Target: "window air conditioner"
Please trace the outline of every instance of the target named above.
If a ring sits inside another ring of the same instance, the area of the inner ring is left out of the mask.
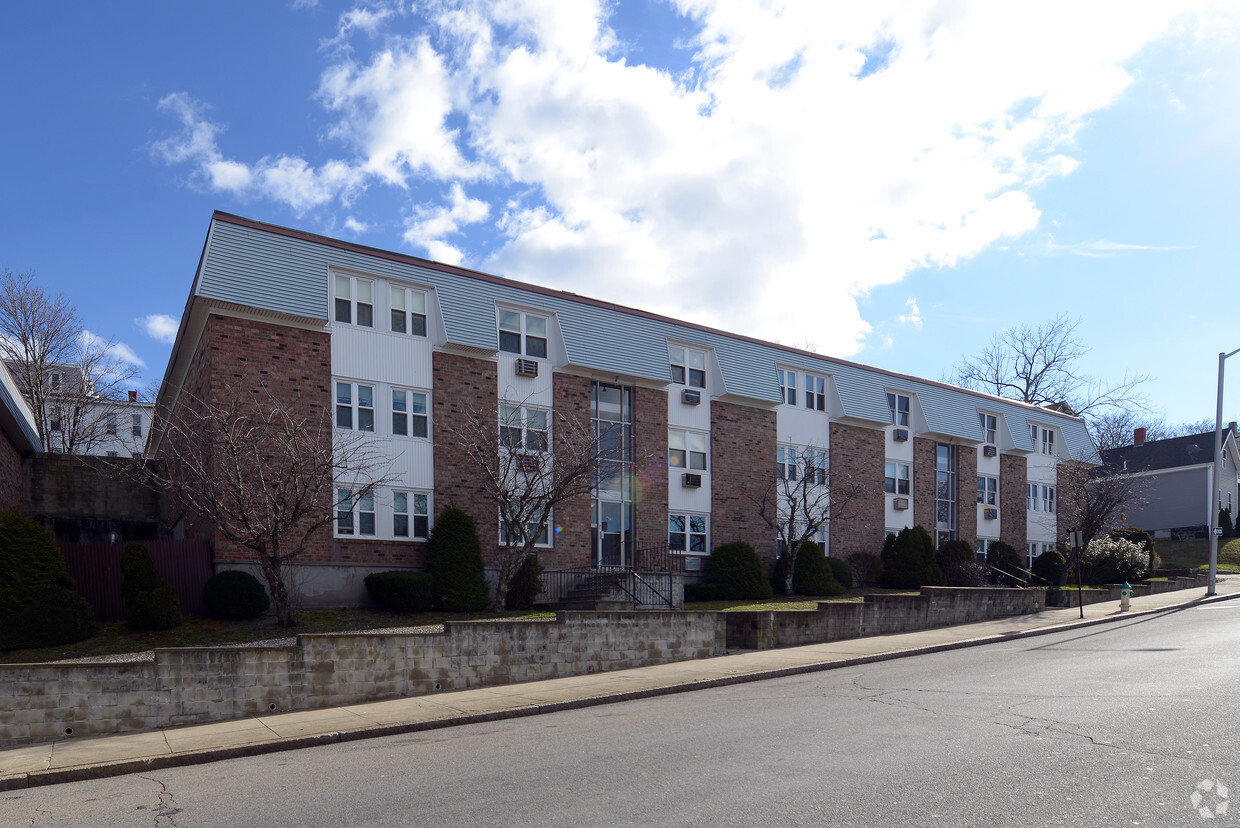
[[[525,471],[537,471],[542,468],[541,457],[535,454],[520,454],[518,457],[518,464],[519,468]]]
[[[985,457],[993,457],[997,456],[997,447],[994,445],[985,445],[983,449],[983,453]]]
[[[984,518],[988,520],[993,520],[998,518],[998,510],[994,508],[988,508],[984,510]]]
[[[699,390],[685,389],[682,392],[682,399],[683,403],[691,405],[699,405],[701,401],[701,394]]]
[[[698,556],[685,556],[684,561],[686,571],[701,571],[702,565],[702,558]]]
[[[535,360],[525,359],[517,359],[515,363],[515,371],[517,376],[528,377],[538,377],[538,364]]]
[[[893,507],[897,510],[907,510],[909,507],[909,499],[906,497],[897,497],[893,499]]]
[[[702,484],[702,475],[694,473],[684,473],[682,476],[682,485],[686,488],[700,488]]]
[[[908,429],[899,428],[894,430],[894,440],[900,442],[908,441],[909,437]]]

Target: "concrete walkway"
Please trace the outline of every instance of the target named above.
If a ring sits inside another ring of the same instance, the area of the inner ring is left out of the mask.
[[[64,740],[0,750],[0,791],[132,773],[326,744],[544,713],[798,674],[1021,638],[1240,597],[1240,577],[1218,578],[1217,595],[1208,599],[1201,588],[1133,598],[1131,611],[1120,613],[1116,601],[1086,606],[1081,621],[1079,608],[1047,610],[1037,614],[907,633],[764,651],[744,651],[713,658],[611,672],[476,689],[121,735]]]

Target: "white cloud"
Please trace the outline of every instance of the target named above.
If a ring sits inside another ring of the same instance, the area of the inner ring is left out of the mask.
[[[1086,241],[1070,244],[1057,244],[1052,237],[1046,245],[1045,252],[1051,255],[1073,255],[1090,258],[1113,258],[1139,252],[1159,252],[1186,249],[1182,246],[1166,246],[1144,245],[1115,242],[1104,240],[1096,240]]]
[[[898,282],[914,269],[952,266],[996,244],[1008,244],[1039,226],[1038,186],[1077,170],[1075,135],[1092,114],[1114,102],[1132,81],[1129,65],[1144,47],[1175,30],[1213,38],[1234,36],[1234,10],[1182,17],[1195,3],[1135,4],[1120,2],[943,3],[938,0],[877,0],[871,3],[780,2],[740,4],[726,0],[673,0],[694,30],[688,71],[630,62],[608,24],[608,0],[464,0],[420,6],[426,17],[381,2],[342,15],[316,96],[336,122],[326,135],[341,157],[318,164],[278,153],[249,164],[225,158],[217,147],[224,130],[185,95],[169,96],[162,105],[182,121],[182,133],[153,147],[167,162],[195,164],[200,187],[282,201],[300,212],[343,201],[355,217],[364,187],[381,182],[410,198],[404,242],[450,262],[468,261],[498,272],[762,336],[815,340],[828,353],[850,355],[869,330],[856,301],[875,287]],[[471,246],[462,229],[489,221],[501,235],[497,245]],[[916,306],[902,321],[920,320]],[[657,48],[638,54],[654,62]],[[446,194],[428,204],[426,192]]]
[[[161,343],[170,344],[174,343],[179,326],[178,320],[173,317],[162,314],[152,314],[135,320],[141,329],[150,337]]]
[[[146,368],[146,363],[132,348],[123,342],[109,341],[88,330],[83,330],[80,336],[83,349],[93,352],[102,351],[113,360],[139,368]]]
[[[909,324],[918,329],[922,327],[923,322],[920,310],[915,297],[910,297],[905,304],[910,310],[908,314],[904,314],[897,316],[897,320],[902,324]]]
[[[349,231],[358,235],[368,232],[371,228],[370,224],[358,220],[352,216],[345,218],[344,227]]]

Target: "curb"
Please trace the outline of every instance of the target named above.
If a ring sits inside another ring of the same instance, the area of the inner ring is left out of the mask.
[[[944,643],[705,679],[536,705],[525,705],[504,710],[477,714],[464,714],[435,720],[382,725],[226,747],[211,748],[178,754],[112,761],[66,768],[27,772],[0,778],[0,792],[49,785],[89,780],[268,754],[318,746],[559,712],[837,669],[1034,637],[1142,617],[1240,598],[1239,594],[1205,596],[1178,604],[1075,621],[1034,629],[985,636]]]

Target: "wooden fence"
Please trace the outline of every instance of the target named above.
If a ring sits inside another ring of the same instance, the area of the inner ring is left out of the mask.
[[[120,558],[125,543],[75,543],[59,545],[70,575],[75,581],[75,591],[90,603],[97,619],[102,622],[124,620],[124,608],[121,590]],[[158,571],[177,593],[183,615],[206,616],[207,612],[202,600],[203,585],[213,575],[211,544],[208,540],[167,540],[142,542],[150,553]]]

